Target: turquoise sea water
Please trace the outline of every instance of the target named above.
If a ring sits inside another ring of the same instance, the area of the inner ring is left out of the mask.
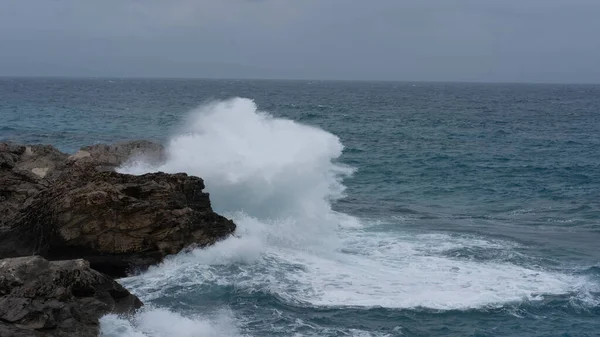
[[[186,172],[204,177],[215,209],[236,220],[238,235],[209,249],[178,255],[144,273],[120,281],[144,300],[148,308],[133,317],[106,317],[101,324],[104,336],[600,336],[600,85],[543,85],[200,80],[42,79],[0,79],[0,141],[52,144],[69,153],[89,144],[142,138],[164,142],[170,157],[163,167],[150,167],[141,161],[122,168],[123,172],[135,174],[151,171]]]

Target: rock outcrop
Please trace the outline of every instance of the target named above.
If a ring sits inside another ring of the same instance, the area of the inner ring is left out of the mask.
[[[126,313],[142,306],[141,302],[111,278],[124,276],[129,272],[159,262],[167,255],[176,253],[188,247],[209,245],[232,234],[235,229],[234,222],[214,213],[202,179],[184,174],[153,173],[137,176],[117,173],[114,169],[130,160],[142,159],[155,165],[165,160],[164,147],[144,140],[110,145],[96,145],[83,148],[71,157],[51,146],[41,145],[26,146],[0,143],[0,259],[0,299],[0,337],[33,337],[99,336],[99,317],[109,313]]]
[[[99,318],[108,313],[127,313],[142,306],[140,300],[108,276],[91,269],[85,260],[51,261],[36,256],[0,260],[0,337],[96,337],[99,333]]]
[[[58,176],[65,165],[68,156],[51,146],[41,145],[25,146],[0,143],[0,230],[10,227],[21,208],[28,206],[37,195],[48,186],[47,182]]]
[[[0,258],[37,254],[52,260],[82,258],[90,261],[91,267],[113,276],[124,276],[127,272],[159,262],[167,255],[176,253],[189,246],[207,246],[229,235],[236,229],[233,222],[213,212],[208,194],[203,192],[204,186],[203,180],[183,173],[177,174],[155,173],[138,176],[117,173],[111,170],[133,156],[141,155],[159,160],[165,159],[162,146],[147,142],[131,142],[112,146],[100,145],[85,148],[70,158],[51,147],[26,147],[1,144],[0,149],[0,210],[3,215],[0,227]]]
[[[164,147],[160,144],[155,143],[143,140],[138,141],[122,142],[109,145],[105,144],[100,144],[83,147],[76,153],[68,158],[73,161],[94,163],[96,166],[107,168],[114,168],[126,163],[129,161],[142,160],[147,163],[156,165],[162,163],[166,157]]]
[[[108,172],[99,172],[94,167],[84,163],[71,165],[48,189],[38,195],[34,202],[23,211],[24,216],[15,223],[20,231],[22,247],[29,243],[35,243],[31,252],[53,259],[62,259],[75,256],[89,260],[93,268],[114,276],[123,276],[131,268],[144,267],[161,261],[164,256],[176,253],[191,245],[207,246],[232,233],[235,228],[234,223],[212,211],[208,194],[203,192],[204,184],[202,179],[184,174],[153,173],[137,176]]]

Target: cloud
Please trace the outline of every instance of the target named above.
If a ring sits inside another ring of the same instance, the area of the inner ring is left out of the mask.
[[[183,64],[190,68],[189,75],[234,76],[236,72],[248,74],[254,72],[239,69],[258,69],[254,73],[298,77],[452,80],[531,81],[543,80],[564,81],[600,81],[596,64],[600,56],[600,46],[595,32],[600,31],[600,2],[595,0],[507,0],[503,1],[481,0],[384,0],[362,1],[336,0],[116,0],[91,1],[72,0],[1,0],[0,5],[0,42],[12,49],[0,57],[0,73],[18,73],[31,68],[31,64],[51,61],[56,69],[75,69],[69,73],[81,73],[162,76],[166,73],[184,73]],[[222,62],[235,66],[219,71]],[[71,60],[63,65],[60,58]]]

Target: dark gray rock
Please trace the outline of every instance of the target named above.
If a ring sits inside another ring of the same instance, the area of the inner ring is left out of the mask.
[[[22,211],[22,217],[16,220],[11,240],[18,243],[18,255],[38,254],[51,259],[83,258],[91,262],[91,267],[113,276],[123,276],[132,269],[141,268],[160,262],[166,255],[177,253],[189,246],[207,246],[232,234],[235,229],[233,222],[213,212],[208,194],[203,192],[204,184],[202,179],[184,174],[151,173],[139,176],[97,171],[93,163],[81,163],[75,162],[64,169],[62,176],[54,180],[48,188],[39,194],[31,204]]]
[[[0,258],[24,256],[36,254],[52,260],[82,258],[90,261],[92,267],[113,276],[123,276],[130,271],[160,262],[164,256],[176,253],[189,246],[207,246],[230,235],[236,229],[233,222],[213,212],[208,194],[203,192],[204,186],[202,179],[184,174],[155,173],[137,176],[116,173],[113,169],[130,159],[142,156],[159,161],[164,160],[164,149],[161,145],[145,141],[131,142],[87,147],[70,157],[50,146],[24,146],[0,144],[0,247]]]
[[[108,276],[91,269],[87,261],[81,260],[56,261],[50,262],[38,256],[33,256],[0,260],[0,336],[5,337],[37,336],[44,337],[65,337],[69,336],[88,337],[97,337],[99,333],[99,319],[108,313],[127,314],[143,305],[140,300]]]
[[[48,186],[47,181],[59,176],[66,163],[67,155],[50,146],[42,145],[23,146],[19,145],[0,143],[0,231],[10,226],[21,209],[31,203],[34,197]]]

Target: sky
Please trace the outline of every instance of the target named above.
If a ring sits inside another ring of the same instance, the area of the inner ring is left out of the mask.
[[[246,78],[431,81],[526,82],[600,83],[600,0],[0,0],[0,76],[149,77],[196,78]]]

